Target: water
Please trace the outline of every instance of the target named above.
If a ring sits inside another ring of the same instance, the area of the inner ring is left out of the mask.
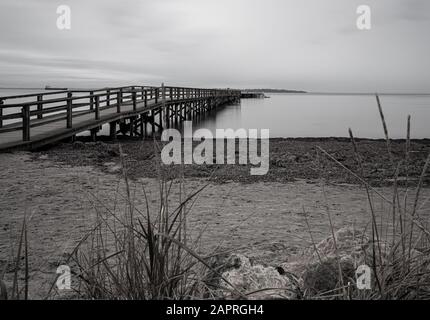
[[[352,129],[356,137],[367,138],[383,138],[384,136],[375,97],[371,95],[278,94],[269,94],[270,99],[242,99],[240,104],[228,106],[208,116],[198,124],[193,124],[193,129],[206,128],[213,132],[217,129],[237,129],[241,128],[250,129],[270,129],[270,137],[348,137],[348,128]],[[430,138],[430,95],[382,95],[380,98],[391,138],[404,138],[406,134],[407,116],[411,114],[411,138]],[[0,89],[0,96],[14,95],[43,92],[43,89],[31,90],[20,90]],[[8,112],[20,112],[16,110],[8,110]],[[105,127],[103,133],[107,132]]]
[[[240,105],[228,106],[207,117],[202,122],[193,125],[195,130],[199,128],[207,128],[213,132],[217,129],[237,129],[241,128],[250,129],[270,129],[270,137],[348,137],[348,128],[352,129],[356,137],[367,138],[383,138],[384,134],[376,102],[375,95],[352,95],[270,94],[270,99],[242,99]],[[390,137],[395,138],[405,138],[407,129],[407,116],[411,114],[411,138],[430,138],[430,95],[382,95],[380,99],[387,123]]]

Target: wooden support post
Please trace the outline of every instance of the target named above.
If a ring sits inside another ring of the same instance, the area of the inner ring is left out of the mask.
[[[119,91],[119,95],[120,99],[119,100],[119,104],[122,104],[123,102],[123,88],[120,88]]]
[[[98,128],[94,128],[90,130],[91,137],[91,141],[94,142],[96,142],[97,138],[97,136]]]
[[[158,88],[155,88],[155,104],[159,103],[158,102],[158,96],[159,92]]]
[[[189,122],[191,119],[191,107],[190,103],[187,102],[185,105],[186,120],[187,119]]]
[[[148,129],[147,126],[147,118],[149,114],[150,113],[146,113],[144,116],[142,113],[141,117],[142,115],[142,122],[145,118],[144,125],[144,138],[148,137],[147,136]]]
[[[151,133],[153,137],[155,134],[155,111],[153,110],[151,110]]]
[[[164,85],[164,83],[162,83],[161,86],[161,90],[162,106],[161,110],[164,112],[165,120],[165,127],[168,128],[170,127],[170,118],[169,120],[170,114],[170,110],[169,106],[166,106],[166,89]],[[161,120],[161,112],[160,114],[160,122]]]
[[[129,121],[130,119],[130,124],[129,128],[130,132],[130,137],[133,137],[134,136],[135,124],[135,118],[130,118]]]
[[[110,139],[114,141],[115,141],[117,137],[116,138],[117,129],[116,131],[117,122],[115,121],[111,122],[109,124]]]
[[[163,111],[160,107],[159,109],[159,129],[162,130],[163,128],[163,122],[162,115]]]
[[[143,140],[145,136],[144,127],[144,118],[143,114],[140,114],[140,136],[142,140]]]
[[[73,113],[72,106],[72,92],[68,92],[67,95],[67,117],[66,115],[67,121],[67,128],[72,128],[72,111]]]
[[[164,108],[165,123],[165,127],[168,128],[170,127],[170,108],[169,106]]]
[[[147,91],[146,90],[142,91],[144,92],[144,106],[146,109],[147,105]]]
[[[38,100],[37,109],[38,113],[37,115],[37,119],[42,119],[43,117],[42,111],[43,109],[43,104],[40,102],[43,100],[43,96],[41,95],[37,95],[37,102]]]
[[[97,94],[95,97],[95,120],[99,120],[100,118],[100,98]]]
[[[30,141],[30,106],[28,105],[24,105],[22,108],[22,123],[23,141]]]

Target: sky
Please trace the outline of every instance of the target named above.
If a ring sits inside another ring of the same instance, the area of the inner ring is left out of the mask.
[[[195,87],[267,88],[297,89],[311,91],[360,92],[430,92],[430,0],[229,0],[60,0],[0,0],[0,87],[43,87],[47,85],[81,88],[126,85],[173,85]],[[371,30],[360,30],[356,27],[357,7],[364,4],[371,8]],[[57,29],[58,5],[68,5],[71,9],[71,30]]]

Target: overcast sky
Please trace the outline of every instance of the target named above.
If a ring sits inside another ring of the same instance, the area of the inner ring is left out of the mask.
[[[162,82],[173,85],[212,87],[265,87],[309,90],[314,91],[351,91],[430,92],[430,0],[369,0],[365,1],[343,0],[136,0],[19,0],[0,0],[0,86],[21,86],[42,87],[47,84],[74,87],[95,87],[136,84],[158,85]],[[356,8],[362,4],[368,4],[372,10],[372,30],[361,31],[356,28]],[[64,31],[56,29],[57,6],[64,4],[71,6],[72,29]]]

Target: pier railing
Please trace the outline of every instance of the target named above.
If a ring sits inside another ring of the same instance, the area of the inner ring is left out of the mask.
[[[55,122],[64,121],[65,128],[73,128],[73,117],[93,113],[94,120],[100,120],[100,112],[107,109],[115,108],[117,113],[122,113],[123,106],[131,106],[133,111],[155,107],[163,103],[177,102],[183,100],[193,100],[213,97],[240,96],[240,91],[227,89],[211,89],[176,87],[164,86],[160,87],[140,86],[130,86],[126,87],[106,88],[94,90],[69,90],[0,97],[0,133],[21,130],[23,141],[30,141],[31,135],[31,128]]]

